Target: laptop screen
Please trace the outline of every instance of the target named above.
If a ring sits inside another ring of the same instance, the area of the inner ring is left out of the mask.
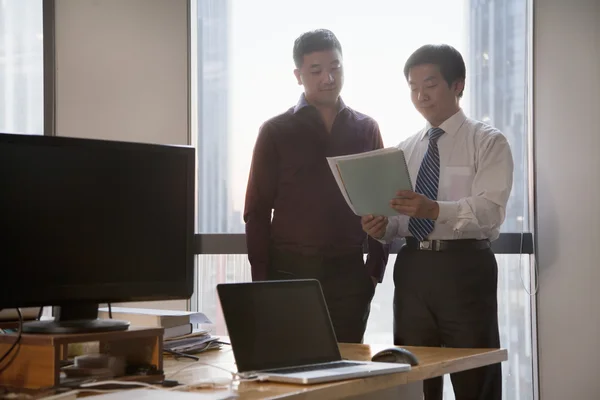
[[[216,285],[239,372],[245,372],[342,360],[319,282],[315,280],[293,280],[291,281],[272,281]]]

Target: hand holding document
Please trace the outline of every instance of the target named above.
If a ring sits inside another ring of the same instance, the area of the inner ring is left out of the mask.
[[[403,151],[396,147],[391,147],[362,153],[326,158],[342,194],[352,211],[358,216],[372,215],[389,217],[399,214],[391,207],[390,202],[399,190],[413,190],[412,184]]]
[[[361,217],[361,223],[363,231],[367,233],[370,236],[376,239],[382,239],[386,232],[389,221],[387,217],[367,215]]]

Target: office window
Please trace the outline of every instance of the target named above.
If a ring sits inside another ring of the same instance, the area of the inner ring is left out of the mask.
[[[0,0],[0,104],[0,132],[7,133],[34,134],[43,134],[44,121],[43,108],[43,56],[42,15],[42,0]]]
[[[422,44],[443,42],[453,45],[463,54],[467,67],[467,84],[462,106],[468,115],[491,124],[504,132],[512,147],[515,164],[514,184],[502,232],[525,233],[529,231],[528,130],[527,64],[529,59],[527,0],[434,0],[427,3],[384,0],[365,1],[351,0],[305,0],[300,8],[296,2],[281,0],[197,0],[194,14],[197,44],[193,47],[197,73],[195,109],[196,113],[198,157],[198,233],[203,234],[222,234],[225,248],[231,235],[244,233],[242,217],[246,186],[253,147],[261,123],[294,105],[302,91],[293,75],[292,45],[294,40],[301,32],[317,28],[329,28],[339,37],[344,53],[345,83],[342,96],[348,105],[375,118],[380,125],[385,146],[395,145],[421,128],[425,122],[412,105],[402,70],[407,57]],[[509,361],[504,363],[504,399],[519,400],[533,399],[534,353],[535,343],[532,338],[532,311],[529,287],[530,255],[498,254],[499,274],[499,316],[502,346],[509,350]],[[217,283],[251,280],[250,269],[246,255],[226,254],[203,254],[198,256],[198,288],[195,298],[197,307],[215,320],[217,333],[226,332],[214,288]],[[378,285],[365,338],[368,342],[392,343],[393,265],[396,257],[391,255],[383,285]],[[450,382],[447,378],[446,399],[453,399]]]

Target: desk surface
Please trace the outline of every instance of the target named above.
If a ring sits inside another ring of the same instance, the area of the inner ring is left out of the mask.
[[[502,362],[507,360],[507,351],[503,349],[465,349],[420,347],[404,346],[418,357],[420,364],[408,372],[315,385],[298,385],[262,382],[241,382],[233,387],[241,400],[249,400],[271,398],[308,398],[312,400],[341,398],[347,396],[364,394],[438,376]],[[232,375],[216,368],[185,359],[176,360],[165,356],[164,365],[166,379],[172,378],[186,384],[192,384],[214,378],[228,378]],[[387,345],[366,345],[341,343],[340,348],[343,357],[352,360],[367,361],[377,352],[391,346]],[[236,370],[233,353],[230,346],[225,346],[222,350],[205,353],[199,362],[217,366],[232,371]],[[203,392],[211,389],[198,389]]]

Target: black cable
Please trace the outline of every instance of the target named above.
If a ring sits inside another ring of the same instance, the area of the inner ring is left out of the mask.
[[[108,307],[109,319],[112,319],[113,318],[112,313],[111,303],[108,303]]]
[[[20,342],[22,336],[23,326],[23,316],[20,309],[16,308],[18,314],[19,320],[19,327],[18,334],[16,339],[6,353],[0,357],[0,366],[4,362],[17,346]],[[0,367],[0,372],[3,372],[11,363],[14,359],[14,357],[8,361],[3,367]]]
[[[175,356],[176,359],[181,357],[182,358],[186,358],[191,359],[197,361],[198,361],[201,359],[197,356],[193,355],[184,353],[169,349],[163,349],[163,352],[165,352]]]

